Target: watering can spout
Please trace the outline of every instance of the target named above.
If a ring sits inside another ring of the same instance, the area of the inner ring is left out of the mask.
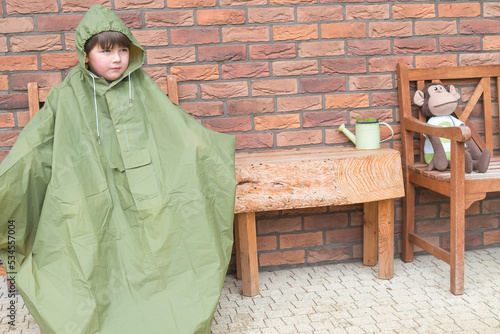
[[[355,135],[346,128],[344,124],[341,124],[338,129],[339,132],[343,132],[355,145],[356,143],[356,139]]]

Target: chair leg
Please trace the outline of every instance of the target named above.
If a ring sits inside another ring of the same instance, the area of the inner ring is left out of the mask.
[[[405,182],[406,194],[403,200],[403,215],[402,238],[402,251],[401,255],[404,262],[409,262],[413,261],[414,255],[414,246],[409,240],[409,234],[414,233],[415,211],[415,186],[408,181]]]

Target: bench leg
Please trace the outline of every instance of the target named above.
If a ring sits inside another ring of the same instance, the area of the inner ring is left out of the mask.
[[[242,294],[245,296],[253,296],[259,293],[258,261],[257,254],[256,229],[255,218],[255,213],[241,213],[236,216],[238,246],[236,257],[237,257],[237,270],[239,269],[241,273],[242,283]]]
[[[377,262],[377,252],[378,254],[379,264],[378,277],[382,279],[389,279],[393,277],[394,273],[394,199],[383,200],[383,201],[364,203],[364,242],[363,246],[364,252],[363,264],[367,265],[375,265]]]

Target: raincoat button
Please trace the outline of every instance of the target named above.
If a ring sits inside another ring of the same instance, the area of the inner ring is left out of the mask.
[[[119,133],[120,133],[120,129],[116,129],[116,132]]]

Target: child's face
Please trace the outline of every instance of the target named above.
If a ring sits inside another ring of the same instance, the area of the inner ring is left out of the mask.
[[[89,64],[89,69],[95,74],[106,79],[109,83],[119,78],[124,73],[128,66],[129,60],[129,49],[121,46],[114,46],[108,49],[102,49],[99,45],[95,45],[94,47],[85,58],[85,62]]]

